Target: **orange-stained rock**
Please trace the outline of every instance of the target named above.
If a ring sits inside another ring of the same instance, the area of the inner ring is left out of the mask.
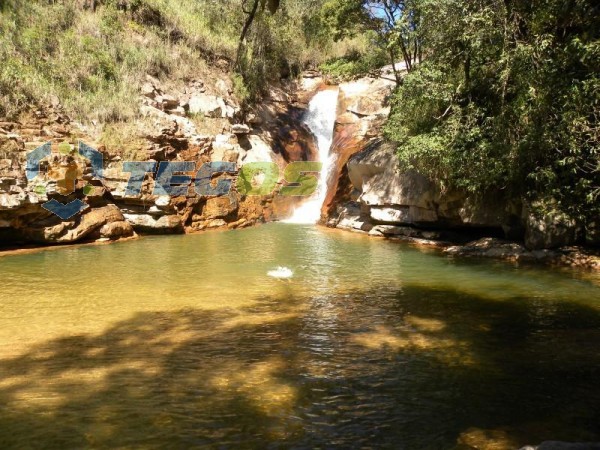
[[[346,164],[351,156],[360,151],[373,139],[378,136],[389,112],[387,101],[395,84],[393,81],[381,78],[376,79],[367,77],[351,82],[341,84],[338,105],[338,110],[331,153],[336,155],[335,162],[328,179],[328,191],[321,212],[322,219],[326,220],[337,206],[349,200],[353,188],[348,177]]]
[[[61,221],[55,215],[37,224],[33,224],[23,230],[24,235],[33,241],[41,243],[61,244],[77,242],[86,238],[101,237],[108,237],[113,238],[133,236],[133,230],[129,224],[119,226],[103,228],[108,224],[125,222],[123,215],[117,206],[113,205],[107,205],[102,207],[90,209],[75,217],[69,221]],[[102,236],[102,229],[111,236]]]

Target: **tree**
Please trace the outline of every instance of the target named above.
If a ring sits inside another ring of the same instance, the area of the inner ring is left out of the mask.
[[[368,31],[374,32],[377,37],[376,44],[388,54],[395,76],[397,84],[401,84],[401,78],[396,66],[400,54],[409,73],[413,68],[416,61],[420,61],[422,57],[420,30],[419,0],[330,0],[324,7],[324,15],[328,17],[334,31],[334,39],[340,39]]]
[[[252,0],[253,2],[252,6],[248,11],[246,8],[247,0],[243,0],[242,7],[243,12],[247,15],[239,40],[239,42],[236,59],[236,64],[239,68],[240,60],[246,42],[246,38],[252,24],[253,23],[260,6],[262,11],[268,9],[271,14],[275,14],[280,4],[280,0]]]
[[[392,113],[386,127],[387,136],[398,143],[400,158],[406,167],[415,167],[444,186],[464,189],[476,196],[493,191],[514,198],[543,201],[585,224],[600,216],[600,129],[598,125],[600,98],[600,30],[598,26],[598,6],[591,0],[550,0],[533,5],[525,0],[442,0],[422,2],[420,10],[420,35],[427,58],[405,77],[393,100]]]

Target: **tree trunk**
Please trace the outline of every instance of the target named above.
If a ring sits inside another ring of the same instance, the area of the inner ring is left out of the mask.
[[[402,81],[402,80],[397,70],[395,65],[396,61],[396,56],[394,51],[393,48],[390,48],[389,51],[390,56],[392,65],[392,68],[396,82],[397,87],[398,85],[399,87]]]
[[[253,22],[257,12],[260,0],[254,0],[254,3],[252,9],[249,14],[244,25],[242,32],[240,36],[239,41],[236,58],[236,66],[240,67],[239,66],[242,52],[244,47],[246,36]]]

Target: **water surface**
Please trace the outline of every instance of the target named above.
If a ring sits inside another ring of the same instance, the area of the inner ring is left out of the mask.
[[[600,288],[597,281],[584,274],[482,261],[458,260],[395,243],[306,226],[273,224],[251,229],[184,236],[154,237],[107,246],[78,247],[0,258],[0,448],[353,448],[442,449],[478,447],[512,448],[549,439],[576,441],[600,440]],[[265,275],[279,265],[291,268],[295,277],[284,282]]]

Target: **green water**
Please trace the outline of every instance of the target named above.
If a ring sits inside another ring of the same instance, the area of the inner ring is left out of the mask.
[[[550,439],[574,441],[600,440],[600,283],[586,274],[504,264],[451,259],[433,251],[424,252],[404,245],[311,227],[273,224],[251,229],[186,236],[153,237],[114,245],[70,248],[0,258],[0,448],[393,448],[400,449],[513,448]],[[294,278],[284,281],[265,275],[279,265],[294,270]]]

